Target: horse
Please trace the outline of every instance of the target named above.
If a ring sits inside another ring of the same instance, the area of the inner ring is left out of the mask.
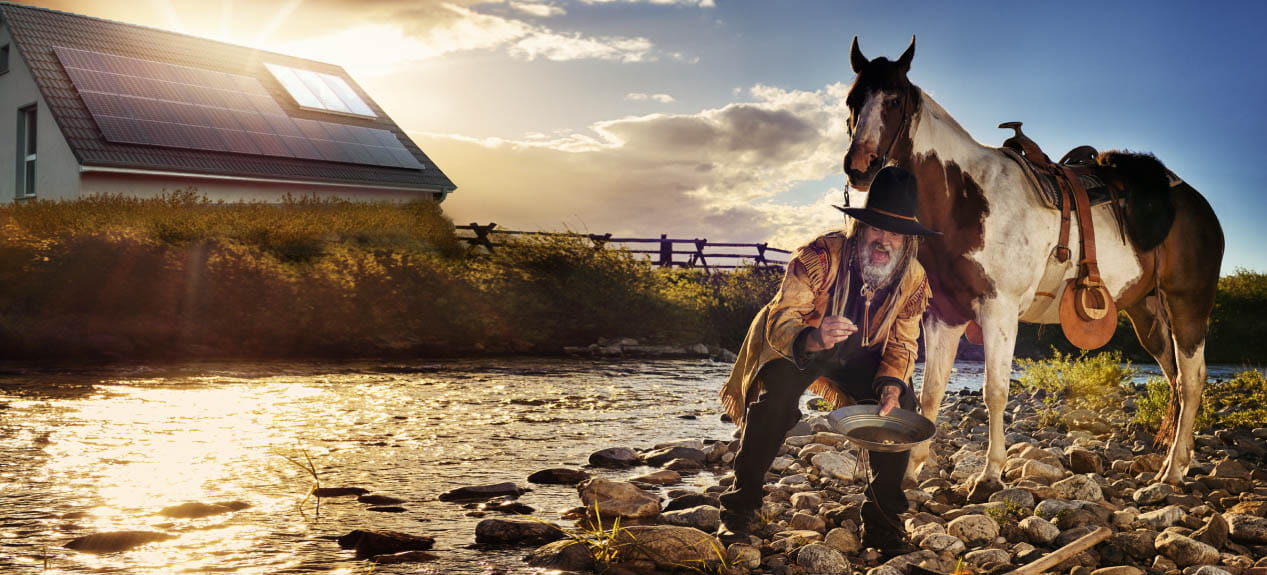
[[[926,365],[919,399],[924,416],[936,421],[961,336],[973,321],[979,327],[985,353],[984,398],[988,409],[989,431],[986,466],[968,482],[975,501],[1002,487],[1000,473],[1005,462],[1004,417],[1019,321],[1048,324],[1060,323],[1050,300],[1060,298],[1039,288],[1050,279],[1061,214],[1044,206],[1020,163],[999,149],[979,143],[941,106],[908,79],[916,38],[896,61],[865,58],[855,36],[851,48],[851,66],[856,75],[846,99],[851,142],[843,161],[849,187],[866,192],[877,171],[889,164],[912,171],[918,179],[918,221],[944,234],[924,240],[917,257],[927,272],[933,295],[923,321]],[[1207,200],[1150,155],[1107,151],[1095,159],[1097,174],[1124,194],[1125,225],[1115,225],[1109,203],[1091,208],[1101,276],[1118,309],[1126,312],[1141,344],[1158,363],[1170,386],[1170,402],[1156,442],[1169,448],[1155,481],[1178,485],[1192,459],[1195,419],[1206,378],[1204,347],[1225,244],[1220,224]],[[913,450],[906,481],[913,482],[930,455],[927,443]],[[1075,266],[1069,265],[1058,283],[1074,277]],[[1075,246],[1081,232],[1075,224],[1068,245]]]

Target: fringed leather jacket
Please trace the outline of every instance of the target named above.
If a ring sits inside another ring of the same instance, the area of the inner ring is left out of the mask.
[[[723,408],[737,425],[742,423],[746,406],[760,394],[761,384],[757,376],[764,365],[780,357],[797,362],[794,356],[797,337],[806,327],[818,327],[831,304],[843,310],[844,304],[831,302],[841,271],[853,249],[853,240],[840,232],[833,232],[820,237],[797,251],[789,263],[779,292],[754,318],[728,379],[720,394]],[[932,294],[924,270],[915,258],[916,250],[913,244],[906,251],[905,261],[899,263],[897,284],[885,300],[871,303],[873,312],[863,340],[871,347],[880,349],[881,357],[876,379],[893,378],[908,383],[914,371],[921,317]],[[838,407],[849,404],[850,400],[828,379],[820,377],[809,389]]]

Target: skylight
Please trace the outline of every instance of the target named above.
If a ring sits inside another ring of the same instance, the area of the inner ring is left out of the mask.
[[[267,63],[265,65],[273,76],[278,80],[301,108],[305,108],[373,118],[377,116],[370,108],[342,78],[338,76],[275,64]]]

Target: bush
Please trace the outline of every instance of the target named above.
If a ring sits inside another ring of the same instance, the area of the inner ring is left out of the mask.
[[[1259,370],[1247,370],[1235,374],[1232,379],[1209,382],[1204,389],[1195,427],[1198,431],[1210,428],[1251,428],[1267,427],[1267,379]],[[1145,393],[1137,402],[1136,422],[1152,430],[1158,429],[1166,411],[1170,397],[1170,386],[1164,378],[1154,377],[1147,382]]]
[[[1120,404],[1124,393],[1132,390],[1129,383],[1137,371],[1131,365],[1129,361],[1124,361],[1120,352],[1113,352],[1090,356],[1084,352],[1076,356],[1053,349],[1051,358],[1040,360],[1020,359],[1016,362],[1023,371],[1019,379],[1021,386],[1030,389],[1041,389],[1065,399],[1068,408],[1085,408],[1093,410]]]

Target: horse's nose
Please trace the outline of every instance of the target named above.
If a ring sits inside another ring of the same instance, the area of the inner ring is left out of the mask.
[[[874,152],[856,153],[852,150],[844,157],[844,171],[850,175],[863,173],[867,172],[872,164],[876,161],[878,157]]]

